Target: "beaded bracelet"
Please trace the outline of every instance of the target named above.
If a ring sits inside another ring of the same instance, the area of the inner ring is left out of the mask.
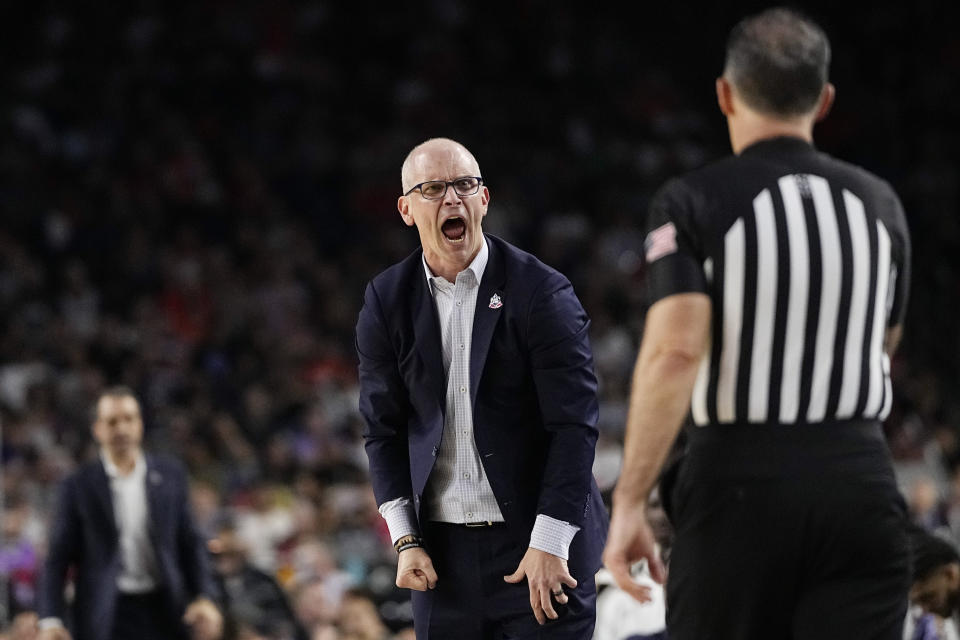
[[[394,543],[394,547],[399,554],[401,547],[412,544],[416,546],[423,546],[423,539],[414,534],[409,534],[397,539]]]

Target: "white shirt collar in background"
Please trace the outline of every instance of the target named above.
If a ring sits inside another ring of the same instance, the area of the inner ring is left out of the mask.
[[[134,467],[131,473],[126,475],[120,473],[119,469],[112,461],[109,455],[105,450],[101,450],[100,456],[107,476],[111,479],[117,478],[138,477],[143,478],[146,473],[146,465],[145,458],[142,451],[137,453]]]

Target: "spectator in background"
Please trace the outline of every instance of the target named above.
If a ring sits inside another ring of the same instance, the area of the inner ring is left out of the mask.
[[[338,606],[343,596],[354,584],[353,578],[340,567],[335,553],[327,543],[320,539],[314,538],[307,538],[294,547],[291,554],[292,581],[296,586],[314,584],[324,595],[323,600],[332,603]]]
[[[218,535],[207,544],[212,555],[216,581],[223,596],[223,605],[228,636],[232,634],[240,635],[252,631],[267,640],[307,640],[307,634],[295,617],[286,595],[276,580],[270,575],[254,567],[248,562],[244,545],[238,538],[231,522],[223,522],[219,528]]]
[[[391,634],[379,615],[375,603],[369,595],[360,590],[350,590],[345,595],[341,603],[338,621],[338,626],[344,636],[356,640],[389,640]]]
[[[909,533],[913,564],[913,577],[909,597],[911,603],[920,609],[919,613],[908,617],[906,637],[912,640],[946,640],[957,635],[957,625],[960,614],[960,555],[953,544],[919,526],[914,526]]]
[[[222,616],[213,602],[215,591],[204,542],[197,534],[189,507],[187,480],[181,466],[171,460],[146,454],[142,451],[143,424],[139,403],[131,390],[117,386],[101,393],[96,404],[93,435],[101,449],[100,458],[82,467],[61,484],[57,506],[54,510],[49,545],[39,597],[40,640],[175,640],[189,636],[183,623],[190,627],[193,640],[216,640],[222,633]],[[75,596],[72,609],[74,623],[73,636],[64,627],[66,614],[65,589],[69,570],[75,569]]]
[[[20,493],[5,496],[5,503],[2,508],[2,526],[0,554],[0,575],[7,580],[8,614],[14,616],[23,612],[36,610],[36,580],[42,548],[42,534],[43,524],[37,516],[29,502]]]
[[[296,584],[293,593],[293,605],[298,620],[306,629],[312,639],[321,634],[327,634],[336,633],[336,625],[339,607],[342,600],[342,594],[330,594],[322,579],[315,578]]]
[[[943,498],[936,482],[933,478],[927,475],[919,475],[911,483],[907,497],[909,515],[912,522],[930,531],[942,530],[949,527],[948,505]]]
[[[250,490],[250,506],[236,512],[236,533],[246,546],[249,559],[252,565],[264,571],[268,571],[277,564],[277,548],[293,534],[295,522],[289,505],[290,497],[286,488],[276,483],[259,483]]]

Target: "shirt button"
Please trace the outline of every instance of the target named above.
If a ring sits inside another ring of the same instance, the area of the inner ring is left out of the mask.
[[[460,387],[460,392],[463,393],[466,391],[465,385]]]
[[[457,306],[462,306],[462,301],[459,300],[456,302]]]
[[[473,514],[472,512],[467,512],[466,515],[467,518],[472,518]]]
[[[469,430],[465,429],[461,431],[463,435],[467,435],[469,434]]]
[[[460,344],[459,347],[462,351],[463,350],[465,349],[465,345],[464,344]]]

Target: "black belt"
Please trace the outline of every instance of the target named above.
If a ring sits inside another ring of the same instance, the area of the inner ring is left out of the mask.
[[[437,525],[442,525],[458,527],[477,528],[487,528],[506,525],[504,521],[488,521],[479,521],[462,523],[458,523],[442,521],[430,521],[430,524]]]

